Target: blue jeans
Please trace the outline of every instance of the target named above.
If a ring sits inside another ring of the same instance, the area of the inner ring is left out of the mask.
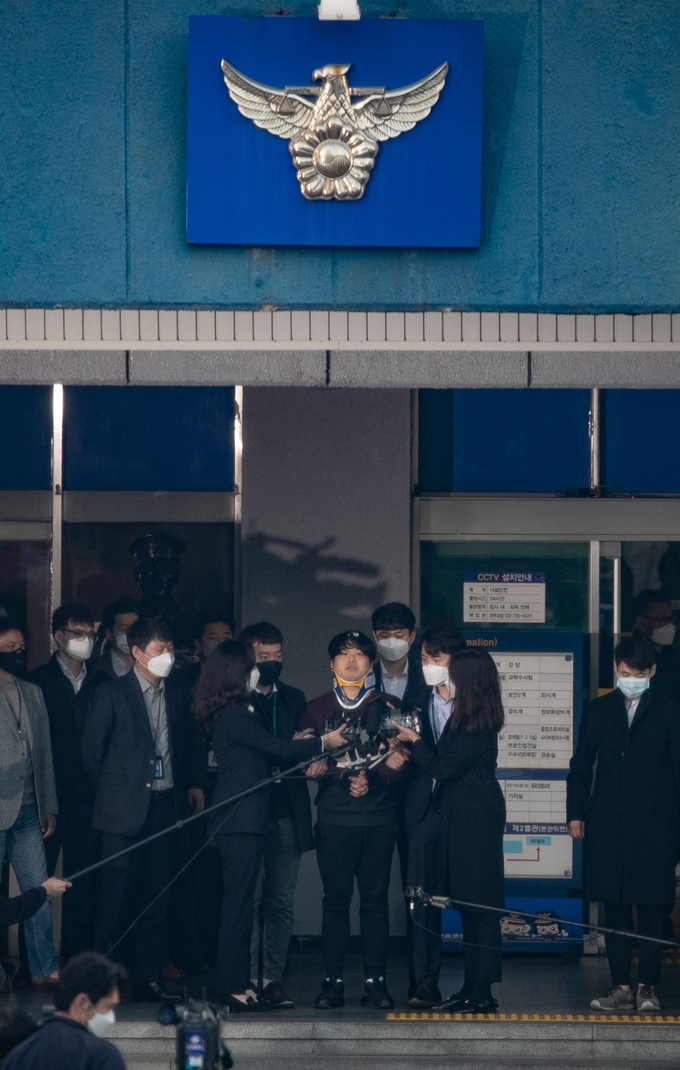
[[[47,868],[43,841],[37,806],[33,804],[22,805],[14,824],[5,830],[0,830],[0,863],[6,854],[14,870],[22,893],[39,886],[47,879]],[[32,978],[36,980],[54,973],[58,970],[58,961],[53,942],[51,910],[47,901],[34,916],[24,922],[24,928],[29,967]]]

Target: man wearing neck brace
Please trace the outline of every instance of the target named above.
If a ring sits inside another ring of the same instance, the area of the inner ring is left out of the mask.
[[[673,700],[680,702],[680,655],[676,641],[676,626],[671,602],[669,596],[660,590],[646,589],[636,595],[633,604],[634,621],[633,636],[646,638],[653,644],[656,654],[656,671],[651,684],[652,691],[663,693]]]
[[[361,1005],[377,1009],[389,1009],[394,1005],[386,986],[385,975],[389,936],[388,889],[398,823],[399,798],[394,783],[404,774],[404,758],[397,751],[370,771],[344,777],[339,769],[328,771],[323,761],[308,771],[318,778],[316,839],[318,864],[324,888],[322,934],[322,948],[326,975],[315,1004],[318,1009],[336,1008],[344,1005],[343,967],[350,934],[350,908],[356,877],[360,898],[360,928],[366,982]],[[329,722],[357,721],[364,727],[378,698],[398,708],[398,700],[373,688],[371,668],[377,652],[372,641],[360,631],[351,630],[333,637],[328,648],[333,689],[308,703],[300,720],[300,728],[322,736]]]
[[[589,899],[605,904],[604,926],[615,930],[634,931],[634,914],[639,934],[663,940],[675,895],[675,872],[680,834],[680,705],[651,687],[656,673],[654,644],[642,637],[620,641],[615,651],[616,689],[592,702],[585,713],[567,780],[567,819],[570,836],[585,842],[586,878]],[[632,940],[618,935],[605,936],[612,986],[608,993],[591,1001],[591,1009],[612,1013],[655,1013],[661,1008],[655,989],[660,977],[662,945],[640,941],[637,993],[631,983]]]

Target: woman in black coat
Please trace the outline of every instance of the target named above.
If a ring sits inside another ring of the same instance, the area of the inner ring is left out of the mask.
[[[484,649],[468,648],[450,657],[447,681],[434,690],[451,702],[451,713],[435,750],[413,731],[399,727],[398,739],[412,744],[412,759],[417,767],[433,779],[434,804],[442,814],[439,891],[461,901],[481,905],[477,907],[458,907],[462,916],[464,977],[463,988],[435,1009],[466,1013],[493,1013],[498,1005],[491,993],[491,985],[501,980],[502,961],[500,915],[496,910],[485,911],[482,907],[504,908],[504,871],[503,838],[505,823],[505,801],[495,775],[498,749],[497,738],[504,721],[498,672],[491,656]]]
[[[197,719],[211,736],[217,768],[217,780],[214,803],[226,800],[272,775],[272,766],[309,759],[326,750],[341,746],[346,741],[339,730],[320,737],[288,741],[277,738],[269,730],[264,717],[250,701],[249,690],[258,682],[250,679],[256,664],[251,647],[239,641],[227,641],[218,645],[207,658],[194,692],[193,710]],[[269,818],[269,788],[264,788],[214,813],[209,830],[221,853],[224,887],[218,949],[217,979],[220,998],[232,1012],[270,1010],[272,1005],[258,1000],[250,982],[250,949],[252,933],[254,896]]]

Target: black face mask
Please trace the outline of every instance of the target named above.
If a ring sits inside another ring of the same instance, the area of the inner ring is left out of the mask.
[[[281,674],[282,668],[282,661],[269,661],[257,663],[257,668],[259,672],[259,684],[267,687],[272,685],[277,682]]]
[[[21,675],[25,672],[26,666],[26,654],[25,650],[18,650],[10,652],[0,652],[0,669],[8,673],[15,675]]]

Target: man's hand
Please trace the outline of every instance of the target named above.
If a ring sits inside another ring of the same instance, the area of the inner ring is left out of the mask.
[[[314,762],[306,768],[305,775],[311,779],[323,776],[327,772],[328,764],[326,760],[320,760]]]
[[[347,745],[347,740],[343,733],[346,727],[346,723],[344,723],[339,728],[324,734],[322,737],[325,751],[331,751]]]
[[[47,839],[54,834],[56,827],[57,820],[55,814],[45,813],[42,827],[43,839]]]
[[[369,791],[369,787],[367,777],[365,771],[361,771],[358,775],[349,777],[350,793],[353,797],[360,797],[366,795]]]
[[[193,813],[199,813],[203,811],[205,807],[205,798],[203,790],[198,788],[190,788],[187,792],[188,804]]]
[[[384,763],[386,767],[396,772],[403,767],[409,759],[409,755],[404,748],[398,745],[392,747],[392,741],[390,741],[390,752]]]
[[[51,897],[60,897],[66,890],[72,886],[70,882],[55,877],[51,877],[42,883],[42,887],[46,889],[47,895]]]
[[[580,820],[573,820],[568,823],[568,831],[573,840],[580,840],[584,839],[585,827],[585,823]]]
[[[310,738],[314,736],[314,729],[310,727],[303,730],[296,732],[293,737],[293,740],[298,740]]]
[[[403,743],[414,743],[420,740],[420,735],[412,730],[402,725],[398,722],[392,720],[392,724],[396,730],[396,741]]]

